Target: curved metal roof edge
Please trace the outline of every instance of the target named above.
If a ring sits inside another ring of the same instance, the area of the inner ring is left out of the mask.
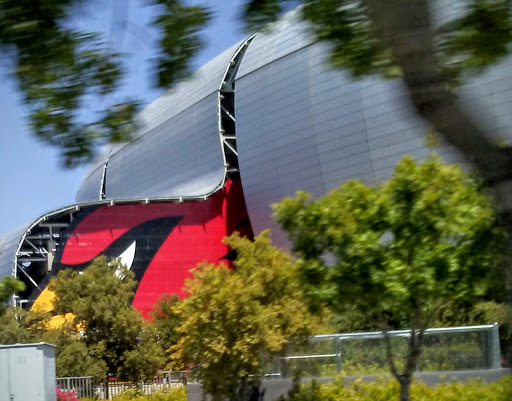
[[[180,203],[186,201],[203,201],[207,199],[212,195],[222,189],[225,185],[227,170],[227,166],[225,162],[223,178],[213,190],[203,195],[197,196],[154,197],[146,197],[122,199],[108,199],[86,202],[80,202],[67,206],[62,207],[48,212],[42,215],[31,223],[26,225],[22,225],[18,230],[22,234],[17,244],[15,252],[12,261],[13,265],[12,274],[16,277],[16,270],[17,256],[28,233],[41,222],[45,221],[50,217],[74,210],[78,211],[81,207],[105,205],[128,204],[145,204],[157,202],[165,202]],[[225,70],[224,78],[228,71],[233,60],[242,50],[258,34],[254,33],[236,44],[236,49],[232,54]],[[103,166],[104,162],[88,174],[84,181],[96,171]],[[124,148],[124,146],[115,151],[117,152]],[[220,142],[221,150],[222,152],[222,142]],[[220,88],[222,87],[223,82],[221,81]],[[204,96],[210,96],[211,92]],[[219,92],[218,89],[212,93]],[[149,132],[142,135],[141,137],[148,134]],[[183,112],[182,110],[178,115]],[[111,156],[109,151],[109,157]],[[26,227],[24,230],[22,227]]]
[[[222,186],[209,193],[201,196],[189,196],[162,198],[138,198],[122,199],[100,200],[92,202],[87,202],[77,203],[59,208],[45,213],[31,223],[19,227],[19,232],[22,234],[18,242],[12,259],[13,267],[13,274],[16,270],[16,258],[27,235],[35,227],[40,223],[45,221],[49,218],[63,213],[71,211],[74,209],[78,211],[81,207],[108,205],[106,206],[111,206],[123,204],[146,204],[158,202],[180,203],[188,201],[204,201],[224,187]],[[24,226],[27,227],[23,230],[20,228]],[[17,276],[14,273],[13,276]]]
[[[255,36],[256,33],[252,34],[247,36],[247,37],[231,46],[213,58],[203,65],[197,70],[192,73],[189,78],[178,83],[173,87],[168,89],[160,96],[148,105],[137,114],[136,118],[140,117],[157,102],[168,96],[172,96],[178,85],[185,85],[194,81],[194,75],[208,68],[209,64],[214,62],[218,58],[231,49],[235,49],[230,59],[237,54],[247,41]],[[108,154],[107,159],[119,152],[126,147],[136,142],[140,139],[149,134],[157,127],[164,123],[163,122],[147,131],[134,137],[131,141],[117,144],[108,144],[100,154],[97,162],[97,166],[88,171],[82,182],[83,183],[97,171],[103,167],[105,162],[104,154]],[[193,104],[178,112],[174,117],[178,116],[190,109],[196,104],[219,90],[217,87],[214,91],[206,93]],[[230,62],[227,62],[226,71],[229,67]],[[101,159],[101,163],[98,162]]]

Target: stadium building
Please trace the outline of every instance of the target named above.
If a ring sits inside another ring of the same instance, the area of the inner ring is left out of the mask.
[[[120,257],[134,272],[139,283],[133,305],[146,314],[163,293],[182,293],[184,279],[199,261],[218,263],[231,257],[221,239],[235,231],[250,236],[271,227],[275,244],[286,248],[288,241],[273,221],[270,205],[301,189],[319,196],[349,179],[362,179],[370,183],[388,179],[396,163],[405,153],[420,159],[430,154],[423,141],[429,128],[415,113],[400,79],[382,80],[379,76],[355,81],[348,72],[330,69],[328,65],[329,44],[315,42],[307,25],[299,20],[297,11],[292,11],[266,31],[250,36],[210,61],[187,80],[165,94],[139,114],[137,135],[131,143],[109,146],[91,168],[76,196],[76,204],[50,212],[0,238],[0,276],[17,276],[27,284],[27,290],[18,297],[17,302],[30,306],[37,300],[52,275],[64,268],[84,269],[96,256]],[[512,61],[506,60],[460,89],[461,101],[469,111],[479,115],[489,134],[502,139],[512,139]],[[456,1],[439,0],[433,10],[441,21],[458,12]],[[462,162],[462,157],[454,149],[441,143],[437,151],[448,162]]]

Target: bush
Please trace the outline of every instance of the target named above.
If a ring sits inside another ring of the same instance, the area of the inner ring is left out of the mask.
[[[114,398],[115,401],[187,401],[186,391],[185,387],[178,387],[180,388],[170,389],[164,392],[160,392],[150,395],[140,395],[140,393],[132,391],[127,391]]]
[[[351,384],[345,385],[341,376],[334,381],[321,385],[314,381],[310,384],[301,386],[292,390],[284,400],[289,401],[389,401],[399,400],[399,384],[394,380],[363,383],[362,380],[357,380]],[[434,387],[418,382],[413,383],[410,394],[411,400],[420,401],[510,401],[512,396],[512,377],[507,376],[494,383],[485,383],[480,380],[469,381],[464,383],[454,382],[446,382]]]

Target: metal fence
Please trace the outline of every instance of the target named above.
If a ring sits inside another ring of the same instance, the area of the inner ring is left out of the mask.
[[[289,351],[285,357],[278,358],[269,369],[269,373],[264,377],[290,377],[297,374],[307,377],[325,377],[334,376],[342,372],[357,375],[389,373],[383,332],[362,332],[360,333],[345,333],[313,336],[304,346]],[[501,367],[500,349],[498,323],[490,325],[438,328],[427,329],[425,333],[422,354],[417,366],[417,372],[436,371],[448,371],[478,369],[493,369]],[[182,386],[190,380],[190,372],[182,371],[172,372],[166,370],[149,382],[134,383],[109,379],[100,380],[89,377],[71,377],[57,378],[57,385],[64,390],[74,390],[78,396],[101,399],[110,399],[128,390],[139,392],[143,394],[151,394]],[[405,362],[408,342],[411,330],[395,330],[388,332],[397,368],[401,369]]]
[[[281,377],[289,377],[296,374],[312,377],[333,376],[342,372],[349,374],[377,374],[389,372],[383,331],[339,334],[319,335],[312,337],[307,344],[288,352],[286,356],[279,359],[272,369],[272,373]],[[496,368],[501,367],[498,324],[488,325],[426,329],[422,353],[416,371],[445,371]],[[389,332],[395,362],[398,368],[404,367],[410,330],[395,330]]]
[[[182,387],[187,381],[189,372],[177,371],[173,372],[169,371],[165,371],[154,377],[152,381],[146,382],[142,381],[137,383],[112,379],[98,379],[90,376],[76,377],[65,377],[57,378],[57,385],[61,390],[74,391],[79,398],[85,397],[105,400],[113,398],[120,394],[129,390],[143,394],[152,394],[165,391],[169,389]]]
[[[90,376],[82,376],[80,377],[65,377],[57,378],[56,381],[57,386],[62,390],[69,391],[74,391],[79,398],[86,397],[90,398],[94,398],[95,394],[95,386],[93,382],[93,378]]]

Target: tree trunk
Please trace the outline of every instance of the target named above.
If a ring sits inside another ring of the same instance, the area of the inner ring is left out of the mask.
[[[408,379],[404,379],[400,381],[400,396],[399,400],[402,401],[409,401],[410,389],[411,381],[411,377],[406,378]]]
[[[389,335],[385,329],[384,332],[384,336],[386,347],[386,352],[392,375],[396,378],[400,385],[400,401],[409,401],[409,394],[413,373],[416,368],[421,353],[421,349],[423,341],[423,337],[425,329],[424,325],[420,325],[420,329],[415,328],[419,325],[417,323],[413,323],[408,344],[408,351],[407,358],[404,370],[402,373],[398,373],[395,363]],[[413,320],[417,322],[418,318]]]
[[[240,384],[238,392],[238,401],[246,401],[248,400],[249,388],[248,376],[243,376],[240,381]]]
[[[463,153],[467,159],[475,165],[480,174],[492,191],[501,210],[506,213],[512,210],[512,149],[500,147],[481,130],[478,125],[459,105],[455,96],[449,89],[449,83],[442,73],[437,59],[433,42],[433,31],[428,0],[385,0],[364,0],[370,16],[374,22],[384,42],[392,51],[394,59],[403,72],[403,78],[411,101],[419,115],[426,120],[453,145]],[[512,222],[508,219],[504,223],[512,232]]]
[[[108,377],[106,377],[103,379],[103,383],[105,399],[109,400],[109,382]]]

